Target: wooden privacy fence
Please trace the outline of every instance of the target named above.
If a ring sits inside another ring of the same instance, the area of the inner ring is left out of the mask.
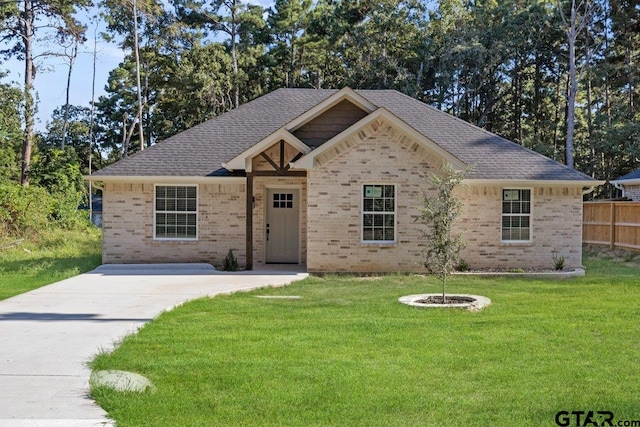
[[[583,243],[610,246],[611,248],[630,249],[640,250],[640,202],[585,202],[583,208]]]

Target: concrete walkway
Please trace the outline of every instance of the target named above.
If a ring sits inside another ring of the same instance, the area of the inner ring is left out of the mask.
[[[305,273],[272,270],[259,272],[222,273],[205,264],[173,264],[169,265],[104,265],[95,270],[0,302],[0,427],[36,427],[52,426],[78,427],[111,425],[104,411],[88,397],[90,370],[86,365],[99,351],[110,351],[118,341],[164,311],[189,300],[204,296],[258,288],[270,285],[283,285],[306,277]]]

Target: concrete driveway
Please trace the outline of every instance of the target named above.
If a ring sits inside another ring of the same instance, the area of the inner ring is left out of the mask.
[[[186,301],[204,296],[285,284],[304,278],[307,274],[290,271],[262,271],[231,273],[217,272],[207,264],[172,264],[168,265],[104,265],[95,270],[0,302],[0,426],[24,427],[29,426],[98,426],[111,425],[104,411],[88,397],[90,371],[86,364],[99,352],[112,350],[119,340],[162,312]]]

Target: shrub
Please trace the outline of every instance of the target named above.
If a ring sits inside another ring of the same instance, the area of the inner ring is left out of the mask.
[[[48,192],[43,188],[36,186],[30,186],[26,187],[15,183],[0,184],[0,233],[7,235],[21,235],[29,231],[45,230],[50,227],[50,216],[53,209],[54,200]]]
[[[223,269],[225,271],[238,271],[238,263],[236,258],[231,249],[230,249],[227,254],[224,260]]]
[[[464,272],[469,270],[469,267],[467,263],[464,259],[460,259],[456,266],[454,267],[456,271],[460,272]]]
[[[552,256],[553,261],[555,270],[560,271],[564,269],[565,265],[565,258],[561,255],[559,256],[555,253],[553,253]]]
[[[10,182],[0,184],[0,235],[19,236],[27,236],[47,231],[55,228],[74,229],[78,230],[87,228],[90,224],[84,212],[77,210],[82,195],[73,191],[66,191],[62,190],[52,193],[46,189],[37,185],[23,186],[19,184]]]

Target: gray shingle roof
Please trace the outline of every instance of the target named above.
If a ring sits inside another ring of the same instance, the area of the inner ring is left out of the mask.
[[[233,158],[332,95],[337,90],[293,89],[279,89],[213,119],[180,133],[145,150],[122,160],[95,173],[95,177],[104,176],[228,176],[233,175],[222,168],[221,164]],[[558,163],[548,158],[393,90],[356,90],[359,94],[376,106],[385,108],[419,132],[467,164],[475,166],[468,178],[475,179],[534,180],[563,180],[588,181],[592,178]]]
[[[640,169],[637,169],[623,176],[616,179],[615,181],[630,180],[640,179]]]

